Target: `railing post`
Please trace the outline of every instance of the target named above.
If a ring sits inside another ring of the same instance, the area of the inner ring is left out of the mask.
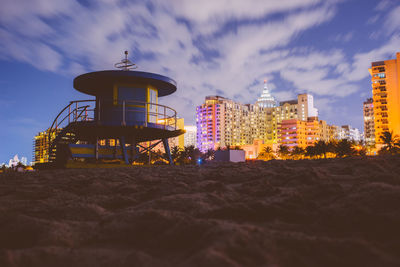
[[[100,121],[100,116],[101,112],[100,111],[101,107],[100,109],[101,106],[100,105],[101,102],[99,98],[98,103],[98,112],[97,123],[101,122]]]
[[[78,102],[75,102],[76,105],[75,110],[75,120],[73,121],[77,121],[78,120],[77,115],[78,117],[77,111],[78,113]]]
[[[145,127],[147,127],[147,123],[148,119],[149,115],[148,117],[148,103],[145,103]]]
[[[173,130],[176,130],[177,126],[177,120],[176,113],[175,111],[174,116],[175,120],[174,118],[175,122],[175,129]]]
[[[166,108],[167,107],[163,106],[164,110],[164,118],[163,116],[164,124],[164,131],[166,128],[166,124],[167,120],[166,115]]]
[[[96,136],[96,140],[95,151],[95,156],[96,162],[99,158],[99,141],[98,136]]]
[[[68,110],[68,123],[70,123],[70,117],[71,109],[71,105],[69,105]]]
[[[125,117],[125,99],[122,103],[122,112],[123,112],[122,117],[123,121],[122,119],[122,123],[125,127],[126,124]]]

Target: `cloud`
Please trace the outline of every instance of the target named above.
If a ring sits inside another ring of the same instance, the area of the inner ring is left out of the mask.
[[[0,43],[0,50],[5,52],[0,53],[0,58],[7,59],[14,59],[19,61],[28,63],[41,70],[52,71],[57,71],[61,67],[62,63],[62,57],[59,53],[49,46],[43,43],[25,39],[18,36],[13,35],[6,31],[0,28],[0,40],[8,40]]]
[[[322,2],[321,0],[292,0],[270,1],[266,4],[265,0],[238,1],[222,0],[217,1],[211,0],[196,1],[176,0],[170,9],[175,14],[180,17],[190,20],[191,23],[194,24],[195,32],[201,34],[210,34],[218,30],[220,26],[229,21],[234,20],[259,19],[274,13],[281,12],[287,12],[301,8],[305,8],[312,7]],[[164,0],[153,1],[159,5],[166,5]]]
[[[350,81],[358,81],[364,78],[369,76],[368,68],[371,66],[371,62],[384,60],[385,59],[390,58],[394,56],[396,51],[398,51],[400,42],[400,35],[394,35],[385,44],[378,48],[369,51],[364,53],[359,53],[353,56],[353,61],[351,67],[350,66],[351,71],[347,73],[346,78]]]
[[[380,11],[384,11],[390,7],[392,3],[391,0],[380,0],[375,7],[375,10]]]
[[[20,0],[17,6],[13,0],[3,0],[0,16],[0,58],[29,63],[39,69],[76,75],[85,72],[112,68],[114,63],[121,59],[123,50],[129,50],[131,59],[139,65],[139,70],[159,73],[170,76],[178,82],[178,92],[172,97],[162,98],[162,102],[177,109],[178,113],[193,118],[194,106],[201,103],[206,95],[218,94],[222,91],[226,96],[245,103],[254,102],[262,90],[261,81],[266,77],[272,80],[278,76],[294,88],[279,88],[274,93],[278,99],[293,98],[298,92],[309,92],[321,97],[345,97],[359,90],[355,82],[368,76],[367,68],[373,56],[381,59],[396,48],[396,38],[375,51],[359,54],[349,59],[340,49],[328,49],[320,50],[314,47],[296,46],[296,37],[335,18],[337,1],[308,0],[252,1],[234,1],[222,0],[186,1],[182,0],[168,1],[157,0],[135,1],[89,1],[84,5],[77,1]],[[352,32],[336,36],[339,41],[351,41]],[[226,32],[226,25],[231,24],[236,25]],[[26,27],[16,24],[20,20]],[[390,23],[397,23],[394,17]]]
[[[400,6],[396,6],[398,7],[393,8],[387,16],[385,21],[385,25],[389,34],[395,32],[400,32],[399,30],[400,26],[400,15],[399,17],[400,11]]]
[[[345,34],[344,33],[342,34],[338,34],[332,38],[333,41],[338,42],[348,42],[353,39],[354,35],[354,32],[349,32]]]

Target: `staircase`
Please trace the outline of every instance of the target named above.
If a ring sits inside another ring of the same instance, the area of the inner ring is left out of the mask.
[[[69,152],[68,145],[77,143],[76,134],[74,130],[74,125],[79,122],[93,121],[94,117],[95,100],[82,100],[78,101],[71,101],[56,117],[48,130],[48,141],[49,145],[48,158],[49,163],[63,164],[69,159]]]

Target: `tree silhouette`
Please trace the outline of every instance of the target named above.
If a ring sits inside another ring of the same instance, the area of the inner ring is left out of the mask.
[[[263,160],[270,160],[275,158],[274,152],[273,152],[272,148],[267,146],[267,147],[264,148],[259,154],[257,158]]]
[[[278,150],[277,152],[280,158],[287,158],[287,157],[289,154],[290,153],[288,147],[284,145],[280,144],[282,145],[279,145]]]
[[[335,152],[338,158],[339,157],[343,157],[355,155],[356,153],[355,149],[353,147],[354,144],[350,141],[347,139],[343,139],[338,142],[337,143],[335,147]]]
[[[305,150],[302,148],[297,146],[293,148],[293,149],[290,153],[290,154],[294,159],[298,159],[305,155]]]
[[[202,158],[206,160],[210,160],[214,159],[215,151],[213,149],[209,149],[204,153]]]
[[[176,162],[180,162],[181,152],[180,148],[178,146],[174,146],[173,148],[172,146],[171,152],[171,156],[173,161]]]
[[[202,157],[201,156],[202,154],[199,149],[196,148],[193,145],[185,147],[181,154],[183,158],[183,162],[185,163],[196,164],[197,160]]]
[[[267,146],[267,148],[266,146],[263,150],[264,153],[268,154],[273,153],[273,152],[272,148]]]
[[[307,156],[311,158],[313,158],[317,156],[318,154],[318,153],[315,146],[307,146],[305,150],[305,156]]]
[[[382,133],[382,134],[380,137],[385,145],[380,149],[379,153],[383,154],[386,153],[395,154],[400,152],[400,139],[398,135],[393,135],[393,131],[390,132],[386,131]]]
[[[318,156],[323,155],[324,155],[324,158],[327,158],[327,154],[329,151],[329,147],[327,142],[320,140],[319,141],[315,143],[314,148],[315,146],[315,152]]]

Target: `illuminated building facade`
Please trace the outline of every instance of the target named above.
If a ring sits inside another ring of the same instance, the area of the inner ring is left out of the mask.
[[[320,140],[325,141],[329,141],[329,127],[325,120],[318,120],[318,117],[309,117],[306,121],[295,119],[283,120],[280,124],[278,128],[279,139],[278,143],[281,145],[284,145],[290,148],[297,146],[304,148],[313,145]]]
[[[184,126],[185,133],[184,136],[184,145],[185,147],[192,146],[197,147],[196,139],[197,131],[197,127],[192,125],[186,125],[188,126]]]
[[[39,134],[34,137],[33,150],[33,162],[34,164],[39,163],[45,163],[49,161],[49,154],[48,156],[49,148],[49,132],[47,131],[46,131],[38,133]],[[58,133],[62,131],[62,128],[59,128],[55,131],[51,131],[50,138],[52,142],[56,137]]]
[[[342,128],[340,126],[334,125],[327,125],[328,137],[328,139],[329,141],[334,140],[339,140],[340,138],[340,132]]]
[[[363,103],[363,107],[364,127],[364,138],[367,145],[374,145],[375,143],[375,138],[374,119],[373,100],[374,99],[370,98]]]
[[[271,108],[276,107],[278,103],[277,102],[273,96],[271,94],[270,90],[267,85],[267,81],[265,79],[264,82],[264,88],[261,95],[257,100],[256,105],[257,105],[264,108]]]
[[[359,130],[359,129],[351,127],[350,125],[344,125],[340,128],[342,128],[340,132],[339,139],[346,139],[358,142],[361,141],[361,134]]]
[[[266,108],[250,104],[245,105],[220,96],[207,96],[205,101],[202,105],[197,107],[196,111],[197,115],[196,119],[197,133],[197,146],[201,152],[210,149],[216,149],[219,147],[234,146],[238,146],[252,143],[254,139],[265,139]]]
[[[382,141],[380,137],[384,131],[392,131],[394,135],[400,135],[400,53],[396,53],[396,59],[374,62],[371,63],[371,68],[369,69],[371,76],[373,100],[373,114],[374,118],[375,140],[376,144],[382,144]]]
[[[313,100],[313,96],[308,94],[299,94],[296,100],[292,100],[280,102],[280,105],[274,108],[267,110],[267,130],[266,143],[272,144],[274,143],[278,143],[279,139],[277,130],[280,123],[284,120],[288,120],[295,119],[305,121],[307,121],[309,117],[318,117],[318,110],[314,106]]]
[[[307,146],[306,123],[305,121],[294,119],[290,119],[288,120],[283,120],[280,124],[278,128],[279,142],[279,144],[286,146],[290,148],[296,147],[296,146],[304,148]]]
[[[276,102],[269,92],[268,88],[264,84],[264,89],[262,94],[255,104],[242,104],[220,96],[207,96],[205,101],[202,105],[197,107],[196,111],[197,115],[196,119],[197,133],[197,146],[201,151],[205,151],[209,149],[217,149],[218,147],[235,146],[241,146],[251,144],[257,139],[263,140],[266,145],[277,144],[279,140],[278,132],[278,128],[283,120],[296,120],[307,121],[309,117],[317,117],[318,111],[313,105],[313,97],[308,94],[299,94],[296,100],[284,101],[277,107]]]
[[[327,141],[323,136],[324,136],[323,132],[324,128],[323,128],[321,123],[325,121],[320,121],[319,122],[318,117],[309,117],[309,118],[306,123],[306,145],[308,146],[313,145],[320,140]],[[326,121],[325,124],[326,126]]]

